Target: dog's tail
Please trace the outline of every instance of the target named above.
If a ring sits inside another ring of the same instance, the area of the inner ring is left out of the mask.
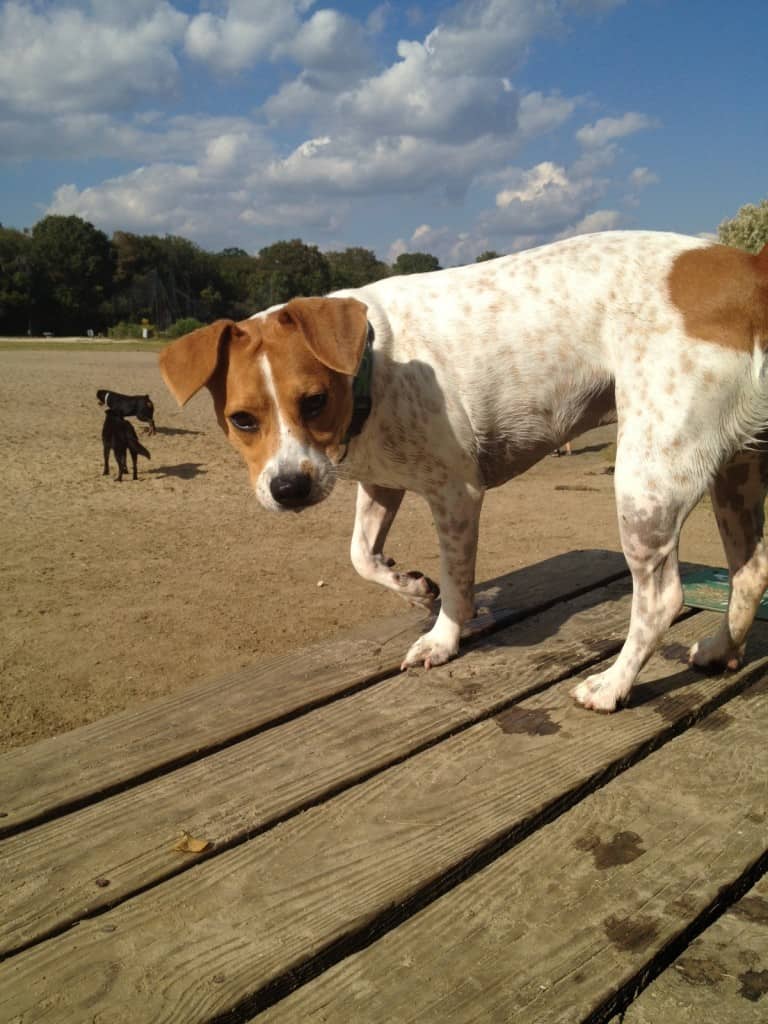
[[[139,442],[137,440],[133,447],[136,454],[141,455],[151,460],[150,452]]]

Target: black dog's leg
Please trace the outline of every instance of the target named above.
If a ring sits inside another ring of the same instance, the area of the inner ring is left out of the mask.
[[[117,482],[121,482],[122,480],[123,473],[127,473],[126,449],[124,445],[120,444],[115,446],[115,455],[118,463],[119,471],[117,478],[116,477]]]
[[[132,461],[133,471],[133,479],[137,481],[137,455],[136,451],[131,448],[130,452]]]
[[[104,460],[104,464],[103,475],[109,475],[109,455],[110,447],[109,443],[105,441],[103,444]]]

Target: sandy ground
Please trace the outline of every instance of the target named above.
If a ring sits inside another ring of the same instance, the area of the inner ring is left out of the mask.
[[[274,516],[260,509],[251,493],[244,468],[218,429],[206,391],[181,412],[164,389],[153,353],[63,351],[52,344],[48,352],[0,351],[0,465],[2,469],[0,532],[0,750],[27,744],[245,665],[263,655],[297,649],[400,608],[399,599],[359,579],[349,563],[348,548],[354,510],[354,484],[340,483],[328,501],[301,516]],[[477,580],[493,577],[573,548],[619,548],[606,446],[614,437],[610,428],[577,439],[572,457],[548,458],[516,481],[488,494],[484,507]],[[103,415],[94,395],[100,387],[127,393],[150,393],[156,405],[157,436],[145,440],[152,460],[140,460],[139,481],[103,476],[100,434]],[[404,567],[439,577],[436,541],[426,504],[408,495],[391,534],[388,551]],[[723,557],[712,515],[700,505],[686,523],[681,550],[683,558],[722,564]]]

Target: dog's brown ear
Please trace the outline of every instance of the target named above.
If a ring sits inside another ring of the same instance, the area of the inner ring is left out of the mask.
[[[300,329],[310,350],[320,362],[331,369],[349,375],[354,375],[358,368],[367,336],[367,306],[358,300],[350,298],[297,298],[290,301],[281,309],[272,315],[285,327],[294,327]]]
[[[162,349],[159,355],[159,364],[164,381],[181,407],[210,380],[216,369],[222,344],[227,340],[236,324],[233,320],[223,319],[177,339]]]

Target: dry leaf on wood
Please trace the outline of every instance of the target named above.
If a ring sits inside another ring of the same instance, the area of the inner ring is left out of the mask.
[[[205,851],[210,848],[212,844],[207,840],[195,838],[185,831],[180,838],[174,845],[173,850],[178,852],[189,853],[200,853]]]

